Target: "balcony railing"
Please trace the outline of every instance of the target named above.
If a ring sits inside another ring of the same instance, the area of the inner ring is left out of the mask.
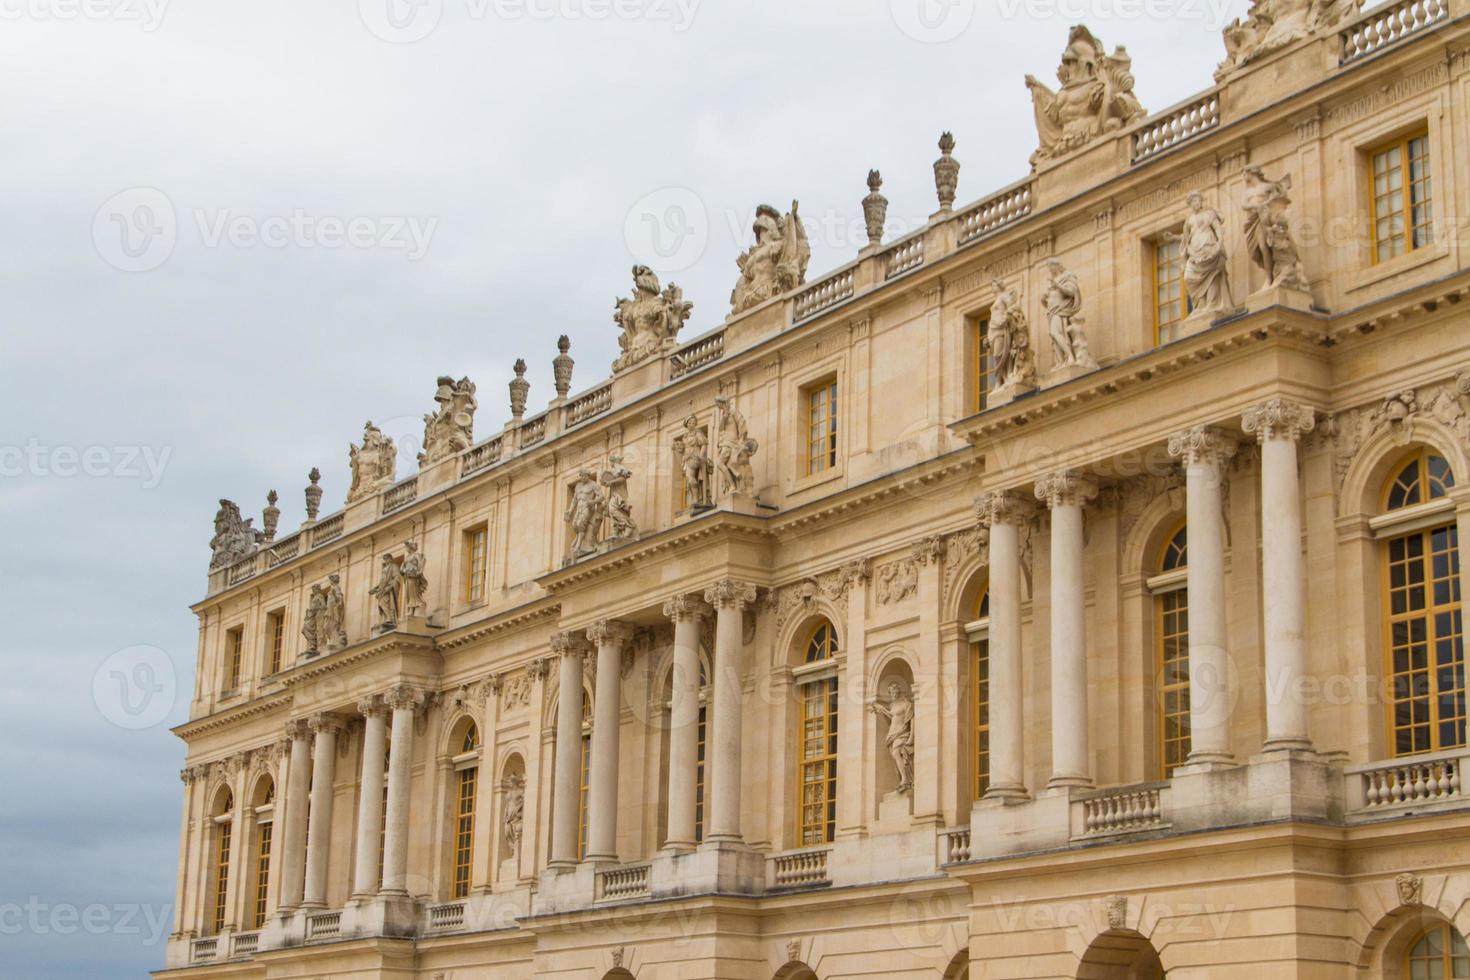
[[[961,212],[958,219],[960,223],[957,243],[962,246],[977,240],[992,232],[1024,218],[1031,214],[1033,208],[1031,179],[1027,179],[987,198]]]
[[[537,444],[545,439],[547,427],[547,417],[543,414],[525,422],[520,431],[520,445],[523,449]]]
[[[296,557],[300,552],[302,537],[300,532],[279,540],[268,547],[267,552],[267,568],[273,568]]]
[[[196,963],[212,961],[217,958],[218,948],[218,939],[214,937],[193,940],[190,945],[190,963]]]
[[[1464,788],[1464,770],[1470,759],[1470,748],[1409,759],[1394,760],[1345,770],[1348,812],[1357,816],[1370,816],[1430,808],[1437,809],[1470,803]]]
[[[460,901],[430,906],[428,910],[428,929],[432,932],[443,932],[463,929],[466,917],[466,902]]]
[[[672,357],[672,366],[671,377],[676,379],[724,357],[725,333],[721,331],[695,341],[675,351]]]
[[[971,831],[969,827],[942,829],[939,834],[940,852],[940,863],[945,864],[968,862],[971,857]]]
[[[500,435],[470,448],[463,457],[461,476],[465,477],[494,465],[501,459],[503,450],[503,439]]]
[[[335,938],[340,937],[342,911],[330,911],[309,914],[306,919],[305,930],[305,937],[307,941]]]
[[[855,270],[850,267],[819,282],[797,294],[795,301],[795,321],[801,321],[809,318],[852,297],[855,290]]]
[[[1134,833],[1167,828],[1164,784],[1145,785],[1101,790],[1083,797],[1074,804],[1073,839],[1094,838]]]
[[[341,536],[344,528],[344,515],[340,512],[316,524],[311,530],[310,538],[312,548],[318,547]]]
[[[596,896],[598,901],[619,901],[648,896],[650,892],[650,874],[651,866],[647,864],[639,864],[610,869],[596,873]]]
[[[1346,65],[1383,49],[1448,18],[1450,13],[1450,0],[1403,0],[1373,10],[1343,30],[1340,35],[1341,45],[1339,64]]]
[[[1213,90],[1197,98],[1145,121],[1133,134],[1132,163],[1136,164],[1185,142],[1219,126],[1221,120],[1219,90]]]
[[[607,412],[612,406],[612,384],[608,383],[579,397],[568,404],[565,409],[565,426],[570,427]]]
[[[254,954],[259,949],[260,937],[260,932],[238,933],[232,938],[231,949],[231,955],[235,957],[245,956]]]
[[[920,234],[894,246],[884,253],[885,279],[892,279],[923,265],[925,257],[925,237]]]
[[[243,559],[228,567],[226,571],[225,582],[227,587],[236,585],[253,577],[256,573],[256,555],[251,555],[250,557]]]
[[[416,501],[418,490],[418,477],[416,475],[382,492],[382,515],[388,515],[409,505]]]
[[[829,883],[828,860],[830,848],[804,850],[772,856],[770,860],[772,887],[777,888],[809,887]]]

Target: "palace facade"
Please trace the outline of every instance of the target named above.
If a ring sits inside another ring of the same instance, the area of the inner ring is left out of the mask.
[[[955,204],[960,163],[947,133],[934,172],[939,209],[920,232],[885,243],[880,176],[862,202],[872,242],[847,266],[810,280],[801,216],[763,207],[723,325],[683,340],[690,304],[643,267],[618,311],[623,349],[609,380],[574,396],[568,343],[555,356],[556,400],[529,416],[523,365],[510,383],[511,421],[487,438],[473,430],[486,387],[442,377],[415,474],[402,479],[394,440],[368,424],[344,509],[320,516],[323,488],[312,473],[305,526],[282,534],[273,493],[259,528],[222,500],[200,629],[180,832],[176,922],[160,977],[827,980],[839,978],[1470,978],[1470,807],[1459,529],[1470,525],[1470,258],[1459,246],[1458,195],[1469,194],[1470,0],[1401,0],[1363,12],[1354,1],[1258,0],[1252,16],[1231,26],[1215,88],[1162,113],[1138,105],[1129,58],[1078,27],[1067,40],[1056,90],[1032,81],[1039,142],[1030,177],[972,204]]]

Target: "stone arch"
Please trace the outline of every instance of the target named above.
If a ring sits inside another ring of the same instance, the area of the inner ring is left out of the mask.
[[[1147,577],[1157,573],[1157,559],[1168,539],[1186,519],[1185,493],[1182,484],[1178,492],[1167,492],[1158,496],[1143,509],[1123,543],[1120,564],[1125,573],[1134,572]]]
[[[634,974],[624,968],[619,967],[609,971],[603,976],[603,980],[634,980]]]
[[[970,953],[967,947],[954,954],[942,975],[942,980],[969,980]]]
[[[1158,953],[1148,939],[1136,931],[1123,928],[1114,928],[1101,933],[1092,941],[1082,959],[1077,974],[1077,980],[1162,980],[1165,972]]]
[[[227,815],[233,812],[235,806],[234,791],[227,781],[221,779],[211,791],[209,796],[211,816],[220,816]]]
[[[1470,894],[1465,887],[1454,887],[1444,878],[1418,879],[1411,875],[1401,875],[1399,881],[1381,881],[1358,893],[1357,900],[1359,907],[1385,909],[1358,943],[1357,977],[1375,980],[1406,980],[1402,967],[1405,956],[1412,944],[1429,929],[1445,925],[1452,927],[1463,937],[1470,937]],[[1407,896],[1401,892],[1404,878],[1413,882],[1413,894]]]
[[[273,801],[275,796],[275,782],[274,777],[270,772],[262,771],[256,777],[252,783],[249,798],[250,806],[258,807]]]
[[[775,666],[799,666],[805,662],[806,645],[817,628],[824,622],[830,625],[834,633],[839,651],[845,650],[846,638],[841,618],[837,610],[819,599],[805,615],[795,618],[788,624],[780,641],[776,646],[777,655],[782,658]]]
[[[792,961],[777,970],[773,976],[772,980],[818,980],[816,972],[804,963],[800,961]]]
[[[1470,484],[1470,461],[1463,443],[1454,429],[1431,417],[1420,415],[1406,422],[1386,427],[1369,438],[1358,448],[1342,477],[1338,501],[1339,516],[1374,515],[1380,512],[1380,500],[1384,486],[1396,465],[1417,449],[1423,448],[1443,456],[1450,466],[1457,488]]]
[[[453,757],[462,754],[462,742],[470,726],[474,726],[478,735],[480,744],[484,743],[484,731],[480,721],[467,711],[461,710],[446,718],[441,734],[441,756]]]
[[[988,544],[989,528],[981,526],[975,532],[981,535],[981,545],[966,553],[953,568],[946,568],[946,580],[956,584],[945,593],[946,604],[942,613],[944,621],[966,623],[973,621],[975,605],[979,595],[989,587],[989,553]]]

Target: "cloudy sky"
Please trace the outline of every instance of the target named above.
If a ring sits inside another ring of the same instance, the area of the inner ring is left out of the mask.
[[[617,346],[610,311],[637,260],[673,276],[696,306],[686,337],[721,321],[755,204],[800,202],[813,243],[812,276],[849,260],[862,242],[860,202],[869,168],[882,168],[894,236],[912,229],[936,208],[931,168],[941,130],[955,131],[962,203],[1022,178],[1036,141],[1024,74],[1052,80],[1069,24],[1086,20],[1107,43],[1127,45],[1144,105],[1157,111],[1207,87],[1223,49],[1218,32],[1249,0],[252,0],[0,0],[0,228],[0,392],[0,519],[6,543],[0,776],[0,977],[136,977],[160,965],[172,920],[183,748],[167,729],[186,717],[195,657],[195,620],[186,607],[203,594],[211,519],[220,496],[257,515],[270,488],[280,491],[284,529],[302,520],[305,473],[320,466],[330,509],[346,490],[347,446],[370,418],[397,435],[414,435],[441,373],[468,374],[479,384],[482,434],[502,425],[513,359],[529,360],[533,406],[547,401],[557,334],[571,335],[579,390],[604,378]]]

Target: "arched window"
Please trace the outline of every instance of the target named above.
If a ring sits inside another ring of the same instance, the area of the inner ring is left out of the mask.
[[[214,833],[213,864],[214,882],[212,897],[211,932],[218,933],[225,927],[227,916],[227,903],[232,841],[234,801],[232,793],[227,788],[219,793],[213,815]]]
[[[257,785],[254,802],[255,831],[254,872],[255,876],[251,914],[251,929],[264,928],[268,910],[268,896],[274,817],[275,789],[274,782],[269,776],[264,776]]]
[[[1398,468],[1385,490],[1383,505],[1388,522],[1378,528],[1383,540],[1386,669],[1393,680],[1389,720],[1391,749],[1396,757],[1466,746],[1466,691],[1457,528],[1448,492],[1455,484],[1447,461],[1437,454],[1421,451]]]
[[[975,621],[968,625],[970,645],[972,692],[974,799],[981,800],[990,787],[990,664],[988,639],[989,633],[989,598],[988,589],[981,592],[975,605]]]
[[[1167,538],[1159,556],[1155,576],[1149,580],[1149,587],[1154,596],[1155,616],[1158,738],[1160,749],[1159,775],[1163,778],[1171,777],[1175,769],[1185,764],[1191,751],[1189,666],[1189,638],[1187,572],[1187,527],[1181,526]]]
[[[456,772],[455,787],[455,822],[451,884],[451,898],[458,899],[468,897],[471,883],[480,747],[480,735],[476,725],[471,721],[465,728],[458,747],[460,753],[453,758]]]
[[[1403,975],[1412,980],[1470,980],[1470,951],[1463,936],[1451,926],[1443,924],[1430,929],[1412,943],[1408,951]]]
[[[800,726],[797,842],[802,847],[831,842],[835,836],[837,786],[838,680],[835,659],[839,653],[836,632],[830,622],[823,620],[810,633],[805,648],[804,664],[797,677],[801,721]]]

